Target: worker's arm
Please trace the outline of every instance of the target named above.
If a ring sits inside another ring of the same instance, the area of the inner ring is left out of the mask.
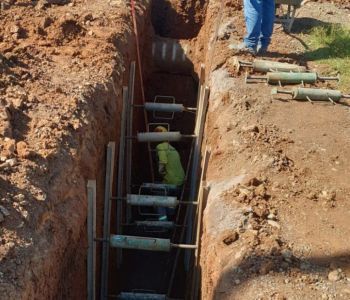
[[[163,144],[159,144],[157,147],[157,153],[159,162],[158,169],[158,170],[161,175],[165,175],[166,173],[166,165],[168,161],[167,158],[166,145]]]

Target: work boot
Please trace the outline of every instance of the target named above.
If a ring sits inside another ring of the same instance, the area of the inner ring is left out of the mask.
[[[267,47],[263,47],[259,44],[257,48],[257,55],[263,56],[267,54],[268,50],[267,50],[268,48]]]
[[[239,53],[247,53],[252,55],[256,55],[257,52],[255,48],[249,47],[243,42],[239,44],[231,44],[229,45],[229,49],[235,50]]]

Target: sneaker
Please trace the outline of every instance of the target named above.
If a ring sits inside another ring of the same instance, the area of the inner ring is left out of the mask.
[[[158,220],[161,221],[167,221],[168,220],[166,215],[163,215],[159,217]]]
[[[249,47],[243,42],[239,44],[230,44],[229,47],[230,49],[235,50],[239,52],[243,52],[248,53],[254,55],[256,55],[257,52],[255,48]]]

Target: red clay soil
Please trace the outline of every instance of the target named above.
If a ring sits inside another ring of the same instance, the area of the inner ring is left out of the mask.
[[[236,1],[225,1],[224,11],[221,19],[209,83],[211,92],[206,132],[206,143],[213,150],[207,177],[210,190],[204,214],[201,257],[202,299],[350,299],[350,244],[346,241],[350,231],[350,203],[349,160],[350,150],[349,102],[344,101],[340,104],[298,102],[289,100],[285,97],[279,100],[271,99],[271,87],[263,83],[249,84],[244,83],[245,69],[237,74],[234,63],[236,57],[246,60],[253,60],[248,56],[240,56],[229,50],[227,45],[240,41],[244,33],[244,24],[242,12]],[[319,71],[323,67],[307,61],[303,55],[304,48],[298,33],[300,29],[312,26],[314,20],[306,17],[312,15],[320,22],[343,22],[349,25],[348,10],[342,10],[329,3],[315,3],[309,2],[299,10],[300,15],[307,16],[296,21],[293,35],[287,35],[276,25],[268,59],[302,64]],[[219,1],[212,1],[207,13],[219,11]],[[319,87],[337,88],[334,84],[318,83]]]
[[[208,1],[204,0],[194,1],[186,1],[171,0],[167,1],[153,1],[153,5],[152,22],[155,28],[155,34],[165,37],[170,37],[176,39],[190,39],[196,37],[202,26],[205,16],[206,5]]]
[[[202,299],[350,299],[350,245],[347,241],[350,231],[349,172],[350,168],[349,115],[348,104],[314,103],[272,100],[270,94],[271,87],[264,84],[248,85],[244,83],[244,71],[236,73],[233,62],[236,55],[228,47],[229,43],[238,42],[244,33],[241,0],[211,1],[170,1],[175,24],[191,19],[192,31],[165,26],[163,34],[168,37],[192,38],[184,43],[192,47],[187,54],[198,72],[200,62],[205,62],[211,94],[204,142],[213,149],[207,178],[211,189],[204,214],[201,256]],[[86,179],[98,178],[98,196],[103,194],[104,145],[117,138],[122,85],[126,80],[123,74],[134,55],[130,15],[124,0],[67,2],[56,0],[39,1],[36,6],[29,0],[9,1],[3,7],[0,17],[1,32],[0,37],[0,161],[0,294],[2,299],[85,299],[86,215]],[[308,2],[299,12],[303,17],[295,25],[295,34],[287,35],[276,26],[269,59],[296,62],[317,70],[321,67],[305,59],[299,33],[313,21],[347,23],[349,12],[332,4]],[[215,43],[217,16],[222,6],[223,12],[219,19],[218,39]],[[138,10],[141,15],[150,3],[144,0]],[[139,24],[141,29],[147,20],[140,18]],[[322,83],[320,87],[336,87]],[[103,202],[98,198],[100,210]]]
[[[121,88],[125,78],[124,72],[134,54],[130,13],[123,1],[38,1],[23,0],[6,2],[2,7],[0,18],[0,114],[0,293],[0,299],[85,299],[86,265],[86,179],[98,179],[98,194],[102,196],[105,146],[110,140],[116,140],[121,99]],[[142,0],[137,9],[141,12],[150,4]],[[101,224],[100,214],[97,222]]]

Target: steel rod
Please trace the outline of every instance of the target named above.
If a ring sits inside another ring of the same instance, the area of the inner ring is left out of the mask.
[[[201,64],[200,68],[199,77],[197,92],[197,101],[196,105],[197,109],[198,109],[201,96],[203,89],[205,78],[205,68],[204,64]]]
[[[170,228],[169,229],[176,227],[175,226],[174,222],[168,221],[135,221],[135,225],[138,226],[158,227]]]
[[[251,62],[242,61],[238,61],[241,66],[246,67],[253,67],[253,63]]]
[[[289,90],[284,90],[276,89],[276,93],[285,94],[293,95],[294,92]]]
[[[251,75],[247,75],[246,78],[247,80],[251,79],[256,80],[267,80],[268,78],[267,76],[263,76]]]
[[[118,295],[116,295],[116,298],[120,300],[167,300],[169,299],[165,296],[167,295],[148,293],[140,293],[126,292],[122,292]]]
[[[144,188],[157,189],[176,189],[177,186],[173,184],[157,183],[144,183],[140,186]]]
[[[136,224],[139,222],[149,222],[147,221],[135,221],[135,223],[123,223],[122,225],[123,227],[134,226],[140,226],[143,224]],[[171,222],[174,223],[174,229],[175,228],[182,227],[184,226],[175,224],[175,222]],[[163,223],[166,221],[148,221],[151,222],[163,222]],[[166,222],[168,222],[167,220]]]
[[[197,245],[181,244],[172,244],[173,243],[169,244],[172,245],[170,246],[174,248],[187,249],[196,249],[197,247]]]
[[[96,245],[95,241],[96,235],[96,180],[88,180],[87,186],[88,210],[87,228],[88,236],[88,246],[87,269],[87,300],[95,300],[96,294]]]
[[[194,202],[184,201],[178,201],[178,204],[181,205],[198,205],[198,202]]]
[[[340,80],[339,76],[334,77],[330,76],[332,77],[324,76],[317,76],[318,79],[322,81],[340,81]]]
[[[115,142],[109,142],[107,149],[106,172],[105,176],[104,207],[104,215],[103,238],[108,240],[110,231],[111,206],[111,201],[113,184],[114,170],[115,146]],[[102,252],[101,275],[101,288],[100,299],[105,299],[108,293],[108,274],[109,252],[109,245],[106,243],[103,244]]]
[[[122,197],[124,190],[123,191],[124,176],[125,148],[125,144],[126,140],[125,137],[127,110],[129,98],[128,87],[123,86],[123,102],[121,119],[119,146],[118,172],[117,183],[117,197],[120,198]],[[116,207],[117,207],[116,216],[116,222],[117,226],[116,231],[117,235],[122,233],[121,222],[122,224],[122,209],[123,207],[122,202],[118,201]],[[120,251],[117,251],[117,266],[119,267],[121,263],[122,256]]]
[[[135,82],[136,62],[132,61],[130,65],[129,82],[129,88],[128,109],[127,132],[128,137],[132,136],[133,132],[133,108],[134,98]],[[131,192],[132,165],[132,158],[133,152],[132,143],[132,139],[127,139],[126,158],[126,192],[129,193]],[[125,217],[127,222],[129,222],[131,215],[131,208],[126,205],[126,215]]]

